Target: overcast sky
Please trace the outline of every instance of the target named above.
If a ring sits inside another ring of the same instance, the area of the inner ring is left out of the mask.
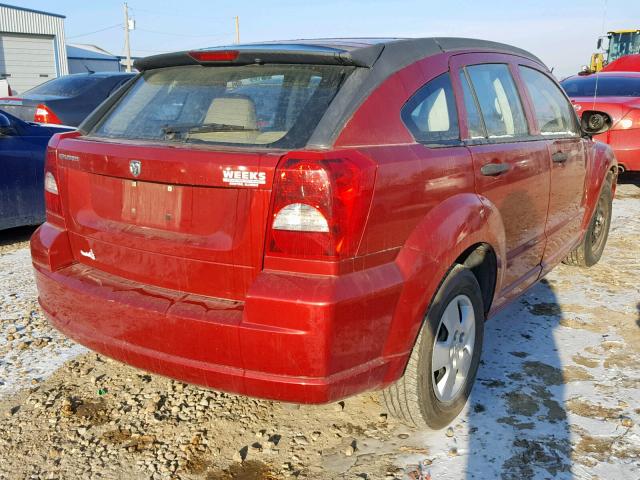
[[[486,39],[508,43],[524,48],[539,56],[560,78],[576,72],[588,62],[599,35],[611,29],[640,28],[640,0],[541,0],[529,2],[514,0],[445,0],[440,2],[411,0],[307,0],[263,1],[132,0],[128,3],[137,28],[131,34],[132,55],[143,56],[161,52],[227,44],[234,42],[234,16],[239,15],[241,42],[267,40],[345,36],[462,36]],[[25,0],[17,1],[3,0],[12,4],[66,15],[65,27],[68,42],[95,44],[115,54],[122,54],[124,49],[122,2],[113,0],[60,0],[52,1]]]

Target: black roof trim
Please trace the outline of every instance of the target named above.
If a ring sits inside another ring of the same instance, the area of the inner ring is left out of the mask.
[[[23,11],[40,14],[61,18],[66,18],[66,16],[64,15],[47,12],[28,8],[11,5],[0,3],[0,7],[4,7]]]
[[[543,65],[545,64],[536,56],[526,50],[503,43],[486,40],[475,39],[459,37],[437,37],[431,39],[439,45],[443,52],[452,52],[458,50],[485,50],[501,52],[518,55],[532,60]]]
[[[309,39],[282,41],[273,41],[247,44],[223,46],[201,49],[201,51],[239,51],[238,58],[231,62],[210,62],[209,65],[242,65],[258,63],[302,63],[348,65],[363,67],[372,67],[377,61],[384,49],[391,47],[400,57],[383,55],[385,62],[389,62],[388,66],[399,65],[406,66],[409,59],[415,61],[442,52],[450,52],[458,50],[481,50],[496,51],[519,55],[543,64],[539,58],[524,50],[509,45],[491,41],[464,38],[446,37],[438,38],[361,38]],[[135,67],[140,71],[171,66],[194,65],[200,64],[189,55],[188,50],[145,57],[135,61]]]
[[[422,59],[443,53],[458,52],[490,52],[505,53],[520,56],[538,63],[546,70],[544,63],[534,55],[524,50],[509,45],[496,42],[465,38],[442,37],[436,38],[396,39],[387,43],[379,58],[371,69],[358,69],[346,80],[343,86],[339,91],[316,128],[308,143],[310,148],[329,148],[333,143],[346,123],[365,99],[381,84],[394,73]]]
[[[202,49],[198,51],[238,51],[239,55],[235,60],[228,62],[201,62],[207,65],[243,65],[261,63],[275,64],[282,63],[297,63],[358,66],[363,67],[371,67],[375,62],[384,48],[384,44],[335,45],[303,43],[296,41],[291,42],[281,42],[240,45]],[[189,55],[189,51],[182,51],[173,53],[161,54],[143,58],[135,61],[134,65],[139,71],[172,66],[195,65],[201,64]]]

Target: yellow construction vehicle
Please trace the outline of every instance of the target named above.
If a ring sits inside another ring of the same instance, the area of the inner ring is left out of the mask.
[[[635,29],[631,30],[623,30],[611,31],[607,33],[606,37],[602,37],[598,38],[597,47],[598,52],[592,54],[589,69],[590,72],[598,72],[606,65],[624,56],[632,54],[640,54],[640,29]],[[603,50],[603,39],[608,38],[608,45],[606,50]]]

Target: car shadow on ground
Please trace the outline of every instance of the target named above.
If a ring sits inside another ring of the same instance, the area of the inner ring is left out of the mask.
[[[38,226],[23,226],[4,230],[0,231],[0,247],[28,241],[35,230]]]
[[[618,184],[631,184],[636,186],[640,188],[640,172],[626,172],[623,174],[618,176]]]
[[[564,377],[556,340],[557,330],[563,317],[554,289],[549,282],[543,280],[485,324],[482,358],[475,385],[465,409],[449,428],[433,432],[419,432],[416,439],[431,453],[428,465],[420,464],[421,455],[411,455],[405,458],[409,478],[457,479],[462,478],[480,480],[492,479],[513,480],[546,478],[561,479],[572,479],[571,444],[570,431],[564,403],[565,398]],[[420,472],[429,472],[430,477]]]
[[[562,313],[552,286],[543,279],[518,301],[509,306],[486,324],[483,358],[476,383],[468,406],[468,446],[467,479],[501,478],[505,480],[544,478],[572,478],[570,431],[564,406],[565,397],[563,372],[554,333],[562,318]]]

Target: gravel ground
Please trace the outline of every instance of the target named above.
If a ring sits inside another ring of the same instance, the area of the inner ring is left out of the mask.
[[[437,432],[415,431],[387,417],[376,393],[367,393],[333,405],[296,407],[202,389],[139,371],[90,352],[68,340],[49,327],[37,305],[27,243],[29,228],[0,233],[0,479],[46,478],[51,479],[99,478],[118,479],[277,479],[285,477],[319,479],[461,479],[605,478],[640,480],[640,290],[640,182],[621,184],[615,202],[611,236],[602,261],[593,269],[583,270],[561,266],[487,325],[482,363],[470,403],[450,428]]]

